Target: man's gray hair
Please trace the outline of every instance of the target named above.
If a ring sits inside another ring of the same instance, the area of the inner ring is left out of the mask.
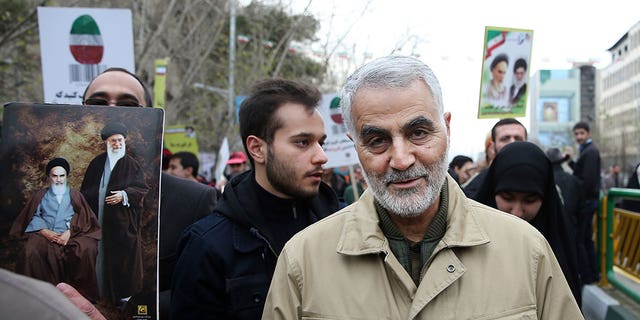
[[[352,106],[354,97],[358,90],[365,88],[407,88],[416,80],[423,80],[430,89],[441,120],[444,124],[443,111],[443,106],[441,88],[438,80],[433,71],[424,63],[415,57],[405,56],[389,56],[376,59],[360,67],[351,75],[347,79],[341,91],[341,100],[340,104],[344,122],[353,139],[357,139],[355,124],[352,118]]]

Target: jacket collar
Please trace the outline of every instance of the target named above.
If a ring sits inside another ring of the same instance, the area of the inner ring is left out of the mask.
[[[356,203],[346,209],[344,226],[341,232],[337,247],[337,253],[349,255],[360,255],[376,253],[390,253],[388,242],[379,225],[379,219],[375,209],[373,193],[368,188]],[[447,247],[466,247],[479,245],[490,242],[489,236],[474,217],[474,210],[471,204],[455,181],[448,175],[447,180],[449,193],[447,219],[447,231],[433,253]]]

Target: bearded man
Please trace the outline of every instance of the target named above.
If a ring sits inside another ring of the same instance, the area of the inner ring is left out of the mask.
[[[11,235],[24,240],[24,249],[18,259],[16,271],[21,274],[55,284],[63,281],[73,285],[85,296],[95,302],[98,297],[98,290],[95,271],[97,250],[97,244],[101,234],[99,225],[94,213],[81,193],[76,189],[72,189],[67,186],[67,177],[70,170],[70,164],[63,158],[55,158],[48,162],[45,171],[50,182],[50,186],[34,193],[14,222],[10,232]]]
[[[525,221],[467,199],[457,183],[447,173],[451,113],[444,111],[440,86],[432,70],[415,57],[390,56],[377,59],[359,68],[347,79],[341,94],[342,116],[353,141],[369,187],[357,202],[299,232],[285,246],[280,253],[263,312],[263,319],[495,319],[499,318],[538,319],[583,319],[550,246],[543,236]]]
[[[104,234],[99,245],[97,264],[97,276],[101,296],[118,304],[126,302],[130,296],[142,289],[142,276],[143,272],[140,229],[140,215],[143,204],[143,199],[149,190],[146,184],[143,171],[138,162],[132,157],[126,154],[126,144],[127,128],[121,123],[109,123],[101,130],[101,137],[105,144],[107,152],[100,154],[90,162],[85,174],[81,187],[81,191],[97,216]]]

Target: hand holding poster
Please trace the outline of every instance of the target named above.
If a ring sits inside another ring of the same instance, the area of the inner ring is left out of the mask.
[[[480,101],[479,105],[478,118],[490,118],[521,117],[525,116],[527,96],[527,80],[529,76],[529,67],[532,44],[533,30],[527,30],[493,27],[485,27],[484,53],[481,80]]]

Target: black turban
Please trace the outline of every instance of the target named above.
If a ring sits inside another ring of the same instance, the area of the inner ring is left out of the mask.
[[[121,134],[126,138],[127,133],[127,129],[124,124],[117,122],[115,123],[110,123],[105,126],[102,130],[101,133],[101,137],[103,141],[107,139],[111,136],[115,134]]]
[[[46,174],[49,175],[52,168],[59,166],[63,167],[65,170],[67,175],[69,174],[70,168],[68,161],[63,158],[53,158],[46,166]]]

